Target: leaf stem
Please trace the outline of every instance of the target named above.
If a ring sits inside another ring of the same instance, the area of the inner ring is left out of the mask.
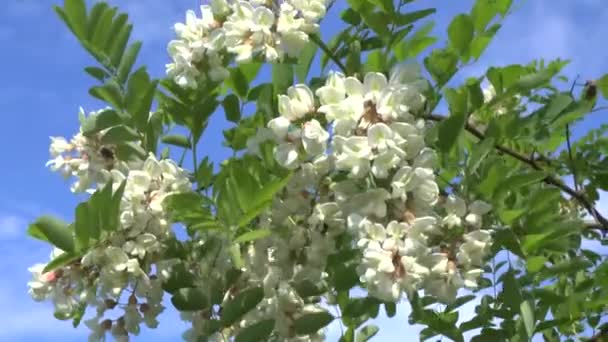
[[[340,68],[342,72],[346,74],[347,70],[345,66],[333,53],[326,44],[322,41],[318,35],[310,35],[310,39],[317,44],[330,59]]]

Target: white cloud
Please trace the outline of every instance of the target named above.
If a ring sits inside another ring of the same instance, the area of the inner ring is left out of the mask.
[[[10,240],[20,236],[25,233],[25,229],[27,222],[22,216],[7,214],[0,214],[0,240]]]

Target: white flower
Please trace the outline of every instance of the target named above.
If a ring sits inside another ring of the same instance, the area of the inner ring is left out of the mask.
[[[329,138],[329,134],[320,124],[317,120],[314,119],[304,123],[302,131],[302,143],[305,150],[308,154],[314,156],[322,154],[326,150],[327,146],[327,141]]]
[[[287,95],[279,95],[278,99],[279,113],[284,117],[291,121],[297,120],[303,117],[308,113],[314,111],[314,100],[312,92],[306,85],[300,84],[288,88]]]
[[[299,157],[297,148],[294,144],[290,143],[282,143],[275,147],[275,153],[274,151],[275,158],[280,165],[288,169],[294,169],[298,166],[299,162]]]
[[[135,240],[127,241],[123,247],[124,251],[131,255],[139,258],[143,258],[146,254],[146,252],[153,252],[158,249],[158,245],[156,237],[152,234],[148,233],[144,233],[144,234],[137,236]]]
[[[477,230],[465,234],[464,238],[465,242],[460,245],[457,257],[459,263],[466,265],[472,265],[481,266],[491,247],[492,239],[490,232],[486,230]]]
[[[50,295],[53,290],[56,277],[55,272],[42,273],[43,269],[45,268],[46,264],[36,264],[28,268],[28,270],[32,275],[32,280],[27,283],[28,288],[28,292],[32,298],[36,301],[41,301],[46,299]]]
[[[99,317],[94,317],[83,322],[89,328],[91,332],[88,338],[89,342],[97,342],[105,339],[105,335],[107,330],[107,326],[104,326],[103,322],[99,322]]]
[[[389,174],[389,171],[395,167],[397,167],[401,159],[398,156],[394,151],[390,150],[381,153],[375,157],[371,170],[375,177],[380,178],[387,178]]]
[[[328,76],[325,85],[316,90],[316,94],[319,98],[322,105],[323,105],[318,111],[323,112],[322,108],[326,105],[335,104],[343,100],[346,94],[345,84],[345,80],[344,75],[338,72],[331,71]]]
[[[367,216],[374,216],[378,218],[382,218],[386,216],[387,212],[386,201],[390,198],[390,194],[385,189],[380,188],[376,189],[370,189],[363,193],[358,194],[354,196],[348,201],[342,204],[342,211],[347,215],[354,213],[356,213],[364,217]]]
[[[289,120],[285,116],[280,116],[269,121],[267,126],[274,134],[277,140],[280,141],[284,140],[287,136],[288,131],[291,124]]]
[[[64,137],[50,137],[51,141],[51,143],[49,151],[51,155],[51,156],[56,157],[67,152],[73,151],[74,147],[75,146],[68,142],[67,141]]]
[[[374,103],[378,104],[382,94],[383,90],[387,87],[388,83],[387,79],[382,73],[374,72],[370,72],[365,75],[363,85],[363,92],[365,100],[370,100]]]
[[[370,147],[374,148],[381,152],[386,150],[392,145],[392,139],[393,133],[391,129],[386,124],[382,123],[378,123],[373,125],[367,130],[368,139]]]

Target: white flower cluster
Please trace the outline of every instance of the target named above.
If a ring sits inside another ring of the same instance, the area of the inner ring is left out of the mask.
[[[124,169],[125,163],[118,161],[115,157],[114,147],[110,145],[105,145],[101,142],[101,138],[107,130],[99,132],[90,137],[84,136],[82,130],[69,141],[63,137],[50,137],[51,141],[49,152],[53,158],[45,164],[50,167],[52,171],[60,172],[66,179],[72,177],[78,178],[71,187],[72,192],[84,192],[90,189],[92,185],[98,182],[104,182],[106,178],[104,174],[104,170],[108,171],[115,168]],[[89,117],[97,115],[106,109],[89,113]],[[84,117],[84,110],[80,108],[79,116]]]
[[[323,282],[325,261],[333,247],[333,237],[345,231],[358,237],[357,245],[362,251],[363,257],[358,268],[361,281],[372,295],[387,301],[398,301],[404,292],[423,289],[445,301],[453,300],[459,288],[476,286],[481,270],[482,261],[489,251],[491,237],[488,230],[482,230],[482,216],[490,212],[489,204],[476,200],[467,209],[464,201],[453,196],[446,198],[440,195],[434,176],[435,151],[425,146],[425,122],[415,118],[426,102],[422,94],[427,83],[421,78],[419,68],[414,65],[400,65],[393,69],[388,79],[383,73],[369,73],[361,80],[335,72],[330,74],[324,86],[316,90],[316,98],[308,87],[302,84],[290,87],[286,95],[279,95],[279,115],[247,142],[250,153],[258,154],[260,144],[268,140],[275,142],[275,158],[283,166],[297,171],[284,195],[276,201],[269,219],[270,227],[290,227],[289,236],[277,245],[289,246],[294,251],[311,251],[301,264],[278,263],[279,268],[259,263],[261,274],[272,275],[276,285],[293,280],[296,276],[318,282]],[[276,249],[273,260],[281,260],[277,255],[295,255]],[[307,269],[311,263],[319,267],[313,271]],[[293,269],[301,269],[304,274],[298,275]],[[447,200],[445,208],[439,203]]]
[[[173,61],[166,66],[167,74],[183,87],[196,88],[200,77],[207,77],[214,81],[220,81],[228,76],[227,63],[232,55],[238,63],[258,58],[271,62],[279,61],[287,57],[296,58],[309,40],[308,34],[316,32],[318,28],[318,23],[326,11],[326,0],[287,0],[278,2],[266,0],[212,0],[209,5],[201,6],[202,17],[200,18],[191,10],[186,13],[186,22],[176,24],[175,29],[178,39],[169,42],[168,51]]]
[[[98,190],[111,181],[114,192],[126,180],[119,208],[119,226],[112,232],[103,231],[99,240],[92,245],[83,256],[63,267],[44,273],[45,264],[37,264],[30,268],[33,278],[28,284],[30,294],[36,301],[53,300],[58,316],[70,317],[86,306],[96,308],[96,316],[84,322],[92,331],[90,341],[104,339],[107,332],[111,332],[116,340],[128,340],[128,334],[138,334],[142,322],[151,328],[158,325],[156,318],[164,308],[161,302],[163,295],[161,284],[161,265],[165,247],[164,242],[173,237],[163,201],[168,195],[191,191],[191,186],[187,173],[169,159],[158,161],[152,153],[144,162],[121,163],[112,154],[110,162],[124,165],[121,169],[107,167],[110,156],[98,155],[100,146],[94,138],[85,138],[80,134],[69,143],[61,138],[53,138],[51,152],[56,158],[53,162],[54,167],[65,161],[62,168],[71,171],[65,174],[79,177],[76,189],[83,190],[96,183]],[[124,312],[116,319],[104,318],[105,311],[120,308]],[[55,249],[52,259],[64,252]],[[71,159],[66,157],[68,153],[75,156]]]

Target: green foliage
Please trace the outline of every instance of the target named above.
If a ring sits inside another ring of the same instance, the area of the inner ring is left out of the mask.
[[[334,320],[334,316],[327,312],[319,312],[306,314],[296,319],[295,324],[295,330],[296,334],[301,335],[305,335],[312,334],[325,327]]]

